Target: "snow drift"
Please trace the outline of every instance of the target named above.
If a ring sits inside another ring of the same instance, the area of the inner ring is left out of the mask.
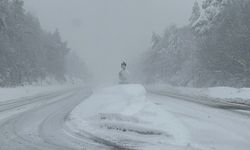
[[[70,129],[78,134],[85,136],[87,135],[92,137],[97,141],[118,147],[151,149],[156,145],[159,149],[162,145],[166,145],[177,148],[188,145],[188,135],[186,130],[179,121],[167,112],[161,109],[156,105],[148,100],[146,97],[146,92],[143,86],[139,85],[134,85],[120,85],[106,88],[95,93],[88,99],[75,108],[70,115],[66,124]]]

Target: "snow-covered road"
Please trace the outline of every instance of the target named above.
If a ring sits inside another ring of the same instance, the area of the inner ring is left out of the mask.
[[[153,94],[148,94],[148,98],[165,110],[172,113],[176,117],[187,127],[191,138],[191,143],[196,143],[202,147],[207,148],[213,150],[250,150],[250,141],[249,143],[250,135],[250,115],[248,111],[240,113],[231,107],[231,109],[223,109],[209,105],[199,104],[189,101],[164,96]]]
[[[92,92],[86,88],[82,89],[77,89],[65,90],[63,91],[50,93],[42,96],[25,99],[3,103],[0,104],[0,150],[86,150],[100,150],[119,149],[119,145],[112,145],[113,143],[91,135],[82,133],[80,134],[76,134],[69,129],[65,124],[67,118],[72,109],[87,98]],[[185,134],[189,135],[189,140],[190,144],[178,149],[191,150],[249,150],[250,146],[250,117],[248,113],[239,113],[228,110],[221,109],[175,98],[148,93],[147,95],[147,99],[155,104],[178,120],[187,130]],[[152,136],[153,140],[157,139]],[[153,148],[157,148],[156,144]],[[122,147],[122,149],[126,149],[126,147]]]
[[[1,118],[0,125],[0,150],[72,150],[95,149],[107,149],[106,147],[91,141],[83,138],[79,138],[75,135],[68,133],[63,126],[68,113],[78,104],[91,94],[90,90],[84,89],[73,89],[75,90],[70,90],[52,93],[47,95],[22,100],[4,104],[0,104],[0,114]]]

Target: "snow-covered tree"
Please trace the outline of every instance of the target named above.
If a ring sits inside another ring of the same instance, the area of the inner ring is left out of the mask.
[[[153,33],[151,40],[152,42],[152,47],[154,48],[161,40],[161,36],[154,32]]]
[[[209,29],[213,27],[213,26],[216,21],[220,21],[219,19],[221,15],[221,14],[225,9],[226,7],[232,3],[231,0],[204,0],[202,4],[202,8],[200,16],[198,20],[192,24],[192,25],[196,31],[202,34],[202,33],[206,33]]]
[[[22,0],[0,0],[0,86],[12,86],[21,85],[25,83],[30,83],[38,81],[36,80],[44,79],[49,76],[54,78],[58,80],[63,80],[66,73],[66,56],[70,50],[67,46],[67,43],[62,41],[59,31],[57,30],[53,33],[45,32],[41,27],[38,19],[33,16],[25,11],[23,7],[24,3]]]
[[[156,42],[147,54],[143,61],[145,65],[143,72],[146,81],[156,82],[158,81],[170,83],[176,85],[186,85],[203,87],[212,86],[250,86],[250,5],[250,0],[204,0],[202,4],[202,9],[199,17],[198,4],[194,4],[193,12],[191,16],[190,24],[180,28],[173,26],[169,27],[161,38],[154,38]]]
[[[203,4],[203,13],[199,20],[194,28],[199,35],[199,38],[203,40],[200,44],[199,61],[204,71],[203,71],[202,75],[204,81],[211,81],[206,85],[225,85],[229,86],[236,85],[242,86],[243,85],[248,86],[249,83],[245,82],[245,80],[248,80],[250,64],[249,61],[250,53],[249,46],[247,46],[249,34],[247,35],[247,31],[248,25],[243,21],[250,17],[249,13],[244,13],[248,9],[244,8],[248,2],[244,0],[237,0],[233,1],[229,0],[206,0]]]
[[[196,0],[193,6],[191,17],[190,16],[189,21],[191,25],[191,26],[198,20],[201,14],[201,12],[199,4],[197,1],[198,0]]]
[[[189,27],[178,28],[174,25],[171,25],[165,32],[163,36],[160,38],[154,34],[152,40],[155,41],[151,49],[147,53],[142,60],[141,67],[142,65],[142,70],[145,82],[160,82],[158,81],[166,82],[177,85],[185,85],[189,84],[189,81],[192,76],[192,70],[194,63],[195,59],[193,58],[196,50],[196,46],[193,33]],[[187,66],[193,66],[189,68],[188,70]],[[182,78],[182,80],[179,79]]]

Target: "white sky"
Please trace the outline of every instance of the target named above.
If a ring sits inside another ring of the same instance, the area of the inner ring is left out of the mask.
[[[120,62],[124,59],[130,62],[133,60],[150,46],[150,39],[153,31],[161,34],[168,25],[174,23],[180,26],[186,24],[189,17],[190,17],[192,6],[195,0],[24,0],[26,9],[31,12],[36,16],[39,17],[42,27],[47,30],[52,31],[57,28],[59,29],[64,40],[67,40],[70,48],[78,53],[85,61],[97,80],[100,82],[115,81],[117,77],[117,73],[120,68]]]

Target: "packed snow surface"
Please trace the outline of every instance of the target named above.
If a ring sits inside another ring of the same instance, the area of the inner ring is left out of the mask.
[[[73,131],[83,135],[91,135],[92,138],[97,139],[101,139],[110,145],[114,145],[121,148],[125,147],[127,148],[150,149],[154,148],[161,149],[166,149],[165,145],[172,149],[180,149],[189,145],[189,135],[186,129],[177,118],[173,117],[173,115],[164,110],[146,98],[146,92],[143,86],[132,84],[127,85],[119,85],[103,89],[96,92],[89,98],[75,108],[70,115],[67,124],[68,127]]]
[[[11,87],[0,87],[0,103],[2,103],[11,100],[20,100],[24,98],[37,96],[44,95],[50,93],[51,93],[65,89],[75,88],[78,87],[82,87],[83,85],[88,86],[88,84],[83,81],[83,80],[71,77],[67,77],[66,75],[66,82],[62,83],[60,83],[54,79],[52,78],[47,78],[39,83],[25,84],[23,86]]]
[[[24,98],[32,96],[37,96],[41,94],[42,95],[48,93],[53,92],[64,89],[68,86],[65,85],[63,86],[61,85],[42,86],[34,86],[30,85],[28,86],[19,87],[11,88],[0,88],[0,102],[22,98]]]
[[[242,104],[250,105],[250,88],[240,88],[224,87],[220,87],[202,88],[198,88],[180,87],[176,87],[168,85],[160,84],[154,84],[156,85],[151,85],[147,86],[150,91],[154,91],[167,92],[178,94],[190,96],[195,97],[205,97],[213,99],[216,99],[221,101],[230,102]]]

